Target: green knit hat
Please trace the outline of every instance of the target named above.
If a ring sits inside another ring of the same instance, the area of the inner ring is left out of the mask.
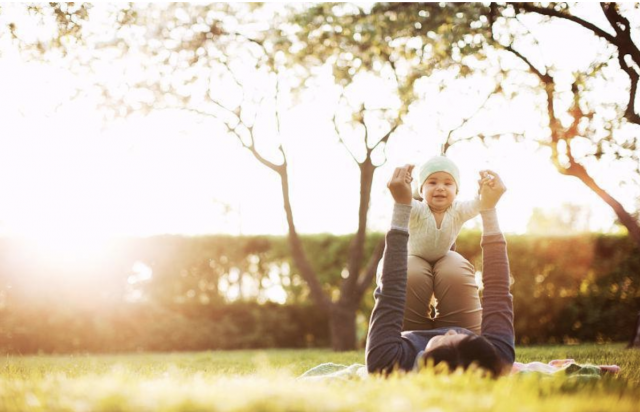
[[[459,170],[455,163],[448,158],[443,156],[437,156],[432,158],[422,165],[419,170],[417,179],[415,181],[417,186],[414,186],[413,197],[418,200],[422,200],[420,193],[420,189],[428,177],[432,174],[438,172],[446,172],[452,176],[456,184],[456,193],[458,193],[460,186]]]

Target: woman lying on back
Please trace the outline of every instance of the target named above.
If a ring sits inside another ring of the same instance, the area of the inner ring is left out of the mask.
[[[480,185],[480,207],[483,224],[482,248],[483,254],[483,296],[480,335],[476,334],[460,325],[437,329],[402,331],[407,289],[407,246],[409,237],[408,228],[412,200],[411,177],[412,166],[408,165],[396,169],[388,185],[395,202],[391,228],[387,234],[382,274],[374,294],[376,302],[370,320],[366,351],[366,363],[368,371],[388,373],[396,368],[407,371],[416,369],[430,360],[436,365],[445,362],[451,371],[461,366],[464,370],[474,363],[494,376],[509,372],[515,359],[512,297],[509,290],[509,268],[507,256],[506,242],[499,228],[495,206],[506,189],[498,175],[488,170]],[[454,299],[453,304],[444,305],[456,311],[454,293],[447,298]]]

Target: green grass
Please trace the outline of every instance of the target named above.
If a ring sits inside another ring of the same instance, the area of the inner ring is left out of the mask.
[[[434,411],[640,411],[640,350],[624,350],[621,345],[583,345],[578,346],[544,346],[518,348],[518,360],[522,362],[572,358],[581,363],[617,364],[623,368],[620,375],[588,383],[558,378],[541,378],[534,376],[506,377],[496,380],[484,379],[473,373],[444,375],[429,370],[416,374],[395,375],[390,378],[372,377],[362,381],[334,382],[312,382],[295,380],[305,370],[324,362],[348,364],[363,362],[363,352],[334,353],[324,350],[284,350],[112,355],[52,356],[5,356],[0,361],[0,411],[280,411],[349,411],[360,410],[401,411],[425,410]]]

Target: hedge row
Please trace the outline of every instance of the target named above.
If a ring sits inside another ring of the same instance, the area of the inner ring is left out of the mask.
[[[253,302],[241,302],[216,307],[200,308],[196,317],[150,304],[125,304],[120,307],[98,311],[78,312],[60,307],[49,308],[42,306],[3,311],[0,320],[0,351],[10,353],[50,353],[91,352],[95,353],[149,351],[191,351],[221,349],[288,348],[325,347],[329,345],[327,317],[310,306],[268,304],[260,304]]]
[[[55,267],[31,260],[14,245],[0,244],[0,351],[28,353],[34,352],[172,350],[328,346],[327,318],[308,301],[308,292],[290,261],[286,239],[275,237],[236,238],[224,237],[164,237],[134,240],[113,259],[83,271],[76,264],[71,277],[59,275],[71,270],[63,265]],[[514,281],[512,289],[516,314],[515,325],[518,343],[547,343],[593,341],[627,341],[631,336],[640,306],[640,254],[629,238],[600,235],[583,235],[568,237],[509,236],[508,241],[510,265]],[[291,265],[287,275],[287,305],[249,301],[225,303],[216,282],[235,268],[245,275],[260,280],[283,265]],[[304,238],[305,248],[328,293],[339,286],[350,239],[344,236],[317,235]],[[155,272],[144,290],[147,300],[130,304],[124,298],[131,264],[136,261],[146,262]],[[481,270],[480,234],[466,233],[458,239],[457,249]],[[361,303],[360,337],[364,335],[373,300],[369,292]],[[199,302],[194,291],[211,293],[212,299]],[[382,236],[376,233],[369,240],[368,252]]]
[[[632,336],[640,307],[640,254],[635,244],[625,237],[595,234],[560,237],[512,236],[507,237],[510,267],[513,283],[511,288],[514,299],[516,339],[518,343],[558,343],[622,341],[628,341]],[[470,256],[477,267],[481,268],[481,250],[475,246],[479,243],[479,235],[463,237],[459,249],[464,256]]]

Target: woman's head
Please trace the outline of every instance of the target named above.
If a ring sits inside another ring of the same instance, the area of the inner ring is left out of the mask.
[[[473,364],[491,374],[491,376],[496,377],[502,374],[504,370],[504,363],[498,355],[493,345],[485,338],[480,336],[460,334],[454,330],[450,330],[444,335],[440,335],[436,336],[430,340],[420,360],[421,364],[426,364],[431,360],[434,366],[444,362],[448,367],[452,371],[460,367],[465,370]]]

